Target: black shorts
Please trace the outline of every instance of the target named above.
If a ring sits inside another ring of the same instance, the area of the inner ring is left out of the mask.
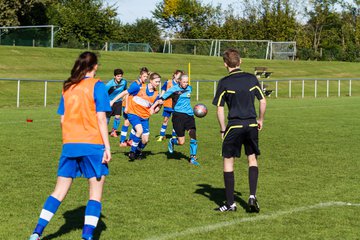
[[[194,116],[191,116],[187,114],[183,113],[174,112],[172,118],[173,127],[178,137],[184,137],[185,135],[185,133],[186,129],[187,131],[191,129],[196,129],[195,120]]]
[[[122,111],[122,101],[118,102],[115,102],[112,107],[112,111],[108,112],[106,112],[107,119],[108,118],[112,117],[110,116],[120,115],[121,117]]]
[[[256,120],[246,120],[248,121],[243,121],[238,124],[234,125],[228,125],[226,129],[223,141],[222,148],[222,155],[224,158],[239,157],[241,156],[241,151],[242,145],[244,145],[245,153],[248,156],[253,154],[260,155],[260,151],[258,145],[258,127]]]

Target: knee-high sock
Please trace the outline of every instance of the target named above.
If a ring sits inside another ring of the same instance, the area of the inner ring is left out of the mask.
[[[128,128],[128,126],[124,126],[123,124],[121,131],[121,135],[120,140],[121,144],[123,142],[125,142],[127,134]]]
[[[256,166],[251,166],[248,171],[249,183],[250,195],[252,195],[256,196],[257,185],[258,179],[258,167]]]
[[[147,144],[142,143],[142,141],[140,141],[138,145],[137,150],[139,152],[143,151],[143,150],[146,146]]]
[[[197,144],[197,140],[193,139],[190,139],[190,155],[196,155],[197,153],[197,149],[198,145]]]
[[[173,138],[170,140],[174,145],[178,145],[178,139],[177,138]]]
[[[113,124],[113,129],[116,130],[117,130],[120,124],[120,118],[116,118],[115,116]]]
[[[137,132],[133,129],[135,128],[132,128],[130,134],[129,139],[132,140],[133,140],[134,137],[136,133]]]
[[[82,238],[85,239],[91,239],[91,238],[93,235],[94,229],[96,228],[98,221],[100,217],[101,211],[101,202],[100,202],[93,200],[89,200],[86,207],[85,214],[85,221],[82,233]]]
[[[40,235],[41,236],[43,232],[43,231],[53,216],[56,212],[61,203],[58,199],[55,198],[50,195],[47,199],[44,205],[39,218],[38,223],[35,229],[34,228],[34,233],[36,233]]]
[[[232,205],[234,202],[234,172],[224,172],[224,181],[226,196],[227,203],[228,205]]]
[[[140,141],[141,141],[141,138],[136,136],[137,135],[133,135],[132,141],[133,140],[131,147],[131,151],[130,149],[131,152],[136,152],[137,149]]]
[[[167,127],[167,125],[163,124],[162,125],[160,132],[160,136],[165,136]]]

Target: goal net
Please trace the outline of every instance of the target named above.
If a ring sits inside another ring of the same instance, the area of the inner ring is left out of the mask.
[[[182,39],[178,38],[180,39],[168,39],[164,40],[163,53],[185,54],[200,55],[205,55],[210,56],[214,54],[213,52],[215,44],[215,40],[211,39]]]
[[[122,51],[141,52],[153,52],[152,48],[151,48],[150,44],[146,43],[110,43],[109,46],[109,51]]]
[[[270,41],[268,40],[218,40],[218,42],[217,47],[215,51],[217,54],[217,56],[221,56],[222,52],[226,50],[228,48],[233,48],[238,49],[242,58],[268,59],[270,46]]]
[[[271,42],[271,48],[270,59],[281,60],[295,60],[296,54],[296,42]]]
[[[0,27],[0,45],[24,46],[45,47],[54,47],[54,30],[59,28],[52,25],[41,25],[39,26],[24,26],[4,27]]]

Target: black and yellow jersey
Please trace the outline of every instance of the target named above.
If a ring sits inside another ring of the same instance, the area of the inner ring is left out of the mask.
[[[263,92],[261,90],[259,82],[255,75],[241,71],[240,69],[235,69],[229,73],[229,75],[221,79],[219,82],[215,96],[212,103],[216,106],[222,106],[227,105],[229,110],[228,115],[228,121],[239,120],[256,119],[257,116],[254,103],[255,97],[259,100],[264,98]]]

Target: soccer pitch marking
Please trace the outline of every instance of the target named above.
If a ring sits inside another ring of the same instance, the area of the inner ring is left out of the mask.
[[[326,203],[321,203],[309,206],[304,207],[300,207],[285,211],[280,211],[270,214],[264,215],[260,215],[253,217],[249,217],[236,219],[232,221],[226,222],[221,222],[209,225],[202,226],[188,229],[180,232],[176,232],[148,238],[145,240],[163,240],[195,234],[204,233],[216,230],[222,228],[227,227],[246,222],[254,222],[264,220],[273,219],[281,216],[295,213],[302,212],[314,209],[318,209],[336,206],[349,206],[360,207],[360,203],[336,202],[324,202]]]

